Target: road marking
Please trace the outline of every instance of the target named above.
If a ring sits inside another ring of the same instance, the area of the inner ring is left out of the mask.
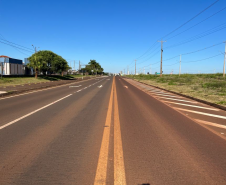
[[[65,84],[54,87],[47,88],[39,90],[32,91],[30,92],[17,95],[7,97],[3,98],[0,98],[0,100],[7,99],[20,96],[28,94],[30,94],[34,93],[48,90],[61,87],[71,85],[69,84],[82,83],[86,81],[77,81],[79,82],[74,82],[67,84]],[[93,78],[86,80],[87,81],[93,80]]]
[[[198,108],[203,109],[211,110],[216,111],[220,111],[217,109],[211,108],[198,106],[194,105],[186,104],[179,103],[167,101],[162,101],[168,103],[181,105],[186,106]]]
[[[190,101],[178,99],[171,98],[163,97],[159,97],[157,98],[169,99],[177,101],[189,102],[194,103],[198,103],[196,102]]]
[[[123,87],[128,88],[128,86],[125,86]]]
[[[78,92],[82,91],[80,90],[76,91]]]
[[[157,93],[168,94],[163,92],[162,91],[156,90],[148,90],[150,92]]]
[[[124,162],[123,151],[121,134],[120,125],[119,115],[118,104],[116,86],[114,82],[114,184],[119,185],[126,185],[125,169]]]
[[[0,126],[0,130],[13,124],[31,115],[39,111],[52,105],[68,97],[72,95],[73,94],[70,94],[66,96],[51,103],[40,108],[25,115],[17,119],[6,124],[2,126]]]
[[[69,86],[69,88],[74,87],[80,87],[82,85],[77,85],[79,86]]]
[[[155,95],[160,96],[164,96],[171,97],[178,98],[178,96],[174,96],[168,95],[161,93],[155,93]]]
[[[99,86],[97,87],[100,88],[103,86],[101,85]]]
[[[0,91],[0,94],[8,93],[6,91]]]
[[[105,123],[105,126],[108,126],[104,128],[103,136],[102,140],[100,152],[98,162],[95,179],[94,184],[95,185],[99,185],[106,184],[107,170],[108,157],[109,147],[110,134],[111,122],[112,109],[113,101],[113,94],[114,82],[114,78],[113,80],[110,97],[108,108],[107,115]]]
[[[205,113],[204,112],[194,111],[186,109],[178,108],[174,108],[176,109],[189,112],[203,115],[214,117],[224,119],[226,119],[226,116],[217,115],[213,114]]]
[[[224,125],[219,124],[210,122],[197,119],[193,119],[196,121],[200,123],[201,123],[212,126],[220,128],[226,129],[226,126]]]

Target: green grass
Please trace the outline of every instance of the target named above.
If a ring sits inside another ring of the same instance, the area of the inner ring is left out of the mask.
[[[173,91],[201,99],[214,103],[219,104],[226,106],[226,78],[223,78],[223,75],[219,73],[215,74],[182,74],[181,76],[177,75],[164,75],[161,77],[158,75],[128,75],[127,77],[131,78],[135,80],[143,82],[148,84],[153,85]]]
[[[67,80],[72,80],[76,78],[80,78],[83,76],[81,75],[66,75],[62,77],[63,76],[57,75],[49,75],[47,76],[38,76],[38,78],[36,79],[33,77],[4,77],[1,79],[0,77],[0,87],[4,87],[11,86],[27,84],[35,83],[46,82],[52,81]]]

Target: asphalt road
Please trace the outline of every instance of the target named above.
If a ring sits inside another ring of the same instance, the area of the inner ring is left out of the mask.
[[[119,77],[104,77],[100,78],[63,86],[0,99],[0,184],[44,184],[48,185],[57,184],[82,184],[86,185],[111,184],[127,185],[148,184],[190,184],[226,184],[226,142],[224,134],[226,127],[226,116],[225,112],[178,97],[165,93]],[[161,97],[167,97],[172,99],[165,99]]]

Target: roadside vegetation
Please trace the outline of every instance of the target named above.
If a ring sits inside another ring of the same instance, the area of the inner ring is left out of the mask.
[[[218,73],[219,74],[183,74],[179,76],[180,75],[164,75],[161,77],[158,75],[129,75],[125,76],[141,82],[159,87],[176,92],[186,95],[204,100],[213,103],[219,104],[225,106],[226,106],[226,78],[223,78],[222,74]]]
[[[53,81],[66,80],[72,80],[76,78],[80,78],[83,76],[81,75],[67,75],[63,76],[57,75],[41,75],[36,78],[32,77],[22,77],[24,76],[16,77],[8,77],[0,78],[0,87],[12,86],[17,85],[29,84],[33,83],[37,83]]]
[[[89,74],[90,75],[94,75],[94,74],[98,75],[99,74],[103,74],[103,72],[104,70],[98,62],[95,61],[97,60],[90,60],[90,62],[88,63],[89,64],[84,67],[86,68],[82,68],[81,71],[83,74],[84,72]]]
[[[63,76],[63,73],[69,69],[70,69],[69,65],[68,65],[67,61],[60,56],[51,51],[44,50],[40,51],[39,51],[28,58],[28,60],[31,62],[27,64],[28,67],[32,67],[34,69],[35,77],[36,79],[38,75],[38,73],[46,74],[50,74],[59,73]]]

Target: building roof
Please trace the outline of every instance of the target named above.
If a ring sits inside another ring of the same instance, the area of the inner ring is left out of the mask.
[[[2,55],[1,54],[0,58],[10,58],[10,57]]]

